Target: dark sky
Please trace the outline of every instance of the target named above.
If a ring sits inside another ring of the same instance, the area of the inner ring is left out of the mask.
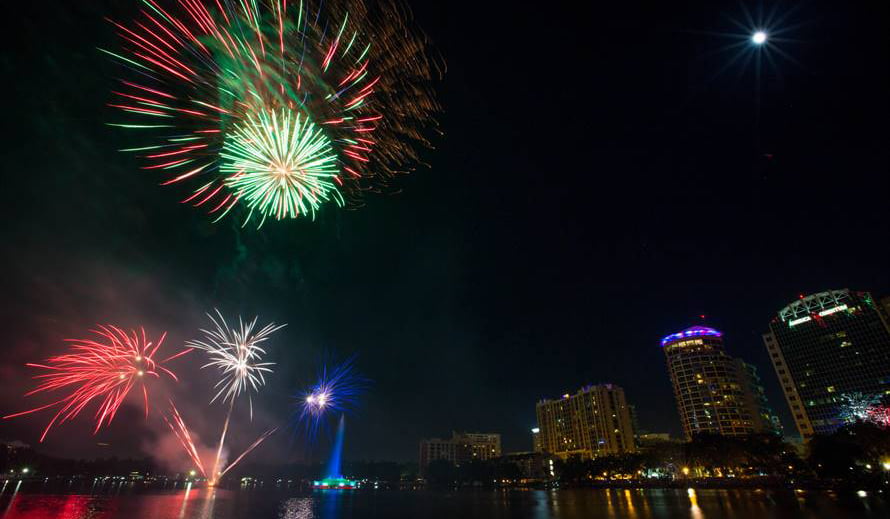
[[[358,354],[357,367],[375,382],[348,423],[346,458],[414,460],[418,439],[459,430],[502,432],[506,450],[529,450],[535,402],[594,382],[623,385],[646,430],[680,432],[659,338],[702,321],[723,330],[729,352],[756,363],[789,433],[792,424],[760,338],[773,314],[799,294],[844,287],[888,295],[888,206],[888,8],[885,2],[779,2],[786,40],[761,65],[759,102],[755,62],[734,59],[749,47],[724,50],[745,37],[743,4],[732,2],[597,2],[583,9],[578,2],[413,2],[416,16],[448,63],[448,74],[436,87],[445,110],[440,122],[445,135],[428,157],[432,167],[400,179],[401,195],[372,197],[361,211],[324,210],[316,222],[290,221],[242,231],[235,220],[213,225],[203,213],[179,204],[176,189],[164,188],[130,156],[115,151],[133,142],[107,125],[113,68],[95,49],[116,41],[101,16],[132,17],[136,2],[21,2],[3,19],[9,39],[0,62],[4,76],[3,198],[2,313],[5,347],[0,363],[0,412],[6,414],[26,407],[20,396],[31,384],[24,364],[61,350],[64,337],[80,336],[97,321],[169,332],[170,347],[194,337],[211,307],[290,324],[273,342],[278,369],[258,402],[258,415],[251,425],[242,413],[235,442],[289,417],[289,393],[307,383],[322,356]],[[91,437],[86,418],[56,430],[43,446],[48,453],[137,455],[156,449],[163,426],[129,408],[109,428]],[[178,389],[186,415],[205,436],[213,432],[220,409],[206,407],[209,376],[196,370],[200,359],[185,359],[177,370],[188,377]],[[0,422],[0,438],[34,443],[48,415]],[[281,433],[259,456],[299,459],[307,449]]]

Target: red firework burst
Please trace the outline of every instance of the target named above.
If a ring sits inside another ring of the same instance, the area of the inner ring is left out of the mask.
[[[25,411],[5,416],[6,419],[24,415],[52,408],[59,408],[44,430],[40,439],[41,443],[54,425],[75,418],[93,401],[100,402],[94,417],[96,421],[94,434],[104,425],[109,425],[132,389],[137,386],[141,387],[146,417],[149,411],[148,379],[161,379],[163,375],[177,381],[177,375],[162,365],[191,351],[187,349],[160,361],[154,359],[163,342],[167,332],[162,334],[158,342],[150,341],[142,328],[129,332],[112,325],[99,325],[97,330],[91,330],[97,335],[98,339],[67,339],[71,350],[65,354],[51,357],[41,364],[29,363],[25,365],[44,371],[33,378],[42,382],[24,396],[29,396],[40,393],[63,390],[71,391],[65,396],[51,403]]]

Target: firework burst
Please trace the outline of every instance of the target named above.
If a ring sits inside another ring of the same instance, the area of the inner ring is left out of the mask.
[[[205,338],[188,341],[185,346],[206,351],[211,360],[201,368],[214,367],[219,371],[220,379],[215,385],[216,393],[211,400],[211,404],[217,400],[233,403],[236,398],[243,393],[247,393],[252,417],[252,401],[250,391],[258,391],[265,383],[265,374],[271,373],[274,363],[261,361],[266,352],[261,345],[276,331],[286,326],[271,323],[255,332],[257,317],[247,323],[239,316],[237,329],[230,327],[217,309],[217,317],[207,313],[215,328],[208,330],[201,330]]]
[[[881,405],[882,401],[882,394],[866,394],[859,392],[845,393],[839,396],[840,405],[840,418],[847,423],[854,423],[864,421],[868,422],[881,423],[887,421],[884,417],[887,413],[885,407]]]
[[[126,114],[128,119],[112,124],[145,133],[146,145],[131,149],[147,162],[143,169],[161,171],[164,184],[187,183],[192,186],[184,202],[207,209],[218,220],[238,206],[243,209],[245,224],[254,217],[259,227],[267,218],[282,219],[314,214],[329,201],[341,206],[358,200],[362,192],[383,187],[394,174],[410,171],[420,162],[419,150],[430,145],[426,135],[440,109],[428,84],[443,71],[440,62],[429,57],[429,42],[412,27],[409,11],[395,0],[367,3],[362,0],[278,0],[227,2],[203,0],[145,0],[140,19],[128,24],[112,21],[123,43],[120,52],[106,52],[127,69],[110,105]]]
[[[146,418],[149,412],[149,398],[148,381],[167,377],[176,381],[176,375],[163,365],[188,352],[183,351],[161,360],[155,359],[167,333],[163,333],[157,342],[148,339],[144,329],[127,331],[112,325],[100,325],[92,332],[97,335],[97,339],[69,339],[70,353],[48,358],[43,364],[26,364],[45,372],[34,377],[42,382],[25,396],[68,389],[68,394],[62,398],[46,405],[3,417],[8,419],[52,408],[59,408],[44,430],[40,438],[41,443],[53,426],[75,418],[93,402],[100,402],[94,416],[96,423],[94,432],[110,424],[133,388],[140,387]]]
[[[211,360],[201,368],[216,367],[220,374],[220,379],[213,388],[218,390],[210,402],[218,400],[230,402],[221,434],[209,483],[214,484],[229,470],[276,430],[272,429],[262,435],[233,462],[222,468],[221,464],[225,442],[236,398],[242,394],[248,394],[251,421],[253,414],[251,391],[257,392],[265,383],[265,374],[271,373],[274,363],[261,361],[266,351],[261,345],[275,332],[286,326],[271,323],[254,332],[258,317],[247,323],[239,316],[237,328],[230,327],[220,312],[216,310],[216,317],[207,314],[214,326],[211,330],[201,330],[205,338],[188,341],[185,346],[206,351]]]
[[[225,184],[238,192],[249,210],[280,219],[306,213],[314,206],[331,198],[342,204],[342,198],[335,185],[335,178],[337,174],[336,155],[329,140],[318,127],[301,116],[285,110],[260,113],[256,121],[250,115],[244,126],[235,129],[226,140],[221,156],[224,161],[221,168],[223,173],[229,175]]]
[[[349,358],[344,362],[329,369],[326,364],[322,367],[315,384],[296,395],[298,411],[297,423],[303,425],[310,438],[314,438],[319,428],[324,426],[327,417],[349,411],[356,405],[358,397],[364,390],[368,383],[366,379],[357,374],[354,368],[354,358]]]

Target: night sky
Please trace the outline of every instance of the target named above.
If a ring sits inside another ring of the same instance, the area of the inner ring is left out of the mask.
[[[137,1],[21,2],[3,17],[8,44],[0,60],[4,79],[2,294],[3,355],[0,359],[0,414],[47,402],[45,397],[20,398],[32,384],[24,364],[61,351],[65,337],[81,337],[96,322],[145,327],[152,335],[167,330],[170,349],[196,336],[211,308],[289,324],[272,342],[277,371],[260,397],[253,424],[242,414],[232,441],[248,441],[267,425],[288,421],[292,392],[310,382],[321,359],[357,354],[356,365],[374,383],[347,424],[347,459],[415,460],[418,440],[460,430],[503,433],[504,451],[530,450],[535,402],[593,383],[618,383],[637,407],[642,429],[680,434],[680,426],[659,339],[701,321],[724,331],[728,351],[756,364],[788,433],[795,433],[760,336],[777,310],[801,294],[842,287],[890,295],[888,108],[888,7],[886,2],[778,2],[776,28],[786,30],[771,61],[746,60],[748,34],[744,5],[757,17],[753,2],[597,2],[583,9],[578,2],[412,2],[416,17],[448,64],[447,76],[435,86],[444,108],[437,148],[425,155],[431,167],[398,179],[399,194],[367,198],[367,206],[353,212],[327,207],[316,220],[273,222],[256,231],[233,219],[215,225],[200,211],[177,203],[181,194],[117,149],[134,145],[134,137],[105,125],[115,114],[106,105],[116,69],[95,48],[117,43],[103,16],[132,19]],[[41,449],[66,456],[135,455],[163,451],[163,425],[156,414],[146,424],[136,406],[124,410],[111,427],[92,437],[87,416],[53,432]],[[222,409],[208,406],[210,378],[197,356],[175,365],[186,378],[177,389],[185,417],[209,440]],[[325,452],[283,432],[258,452],[259,459],[319,459]],[[48,414],[0,422],[0,439],[35,443]]]

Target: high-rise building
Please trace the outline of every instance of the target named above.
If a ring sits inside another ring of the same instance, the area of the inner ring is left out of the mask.
[[[450,439],[444,439],[434,438],[432,439],[425,439],[420,441],[419,464],[419,471],[421,476],[424,476],[427,468],[432,461],[443,460],[452,464],[456,464],[456,444]]]
[[[687,439],[698,433],[709,433],[732,436],[764,432],[772,429],[762,415],[771,415],[769,411],[761,408],[762,389],[758,391],[759,385],[753,367],[727,354],[724,348],[722,333],[715,329],[701,326],[695,326],[663,338],[661,342],[666,358],[684,434]]]
[[[869,293],[844,289],[825,291],[800,298],[781,309],[769,325],[770,331],[764,335],[764,340],[799,432],[803,438],[830,433],[843,424],[841,405],[845,396],[856,393],[878,396],[890,392],[890,329],[882,305],[876,304]]]
[[[736,358],[740,372],[743,376],[744,390],[747,405],[757,413],[754,418],[756,422],[755,427],[755,432],[766,432],[782,436],[784,431],[780,420],[769,405],[761,379],[755,366]]]
[[[540,427],[535,427],[531,429],[532,436],[532,440],[533,452],[539,453],[544,451],[543,446],[541,442]]]
[[[639,418],[637,412],[636,406],[628,403],[628,409],[630,414],[631,420],[631,424],[634,437],[637,438],[640,433],[645,432],[640,429],[639,422]]]
[[[424,475],[426,468],[432,462],[438,460],[447,461],[457,466],[476,460],[483,461],[500,457],[502,453],[501,446],[501,435],[496,433],[463,433],[453,432],[451,439],[425,439],[420,441],[419,465],[420,473]]]
[[[483,461],[500,457],[502,453],[501,448],[501,435],[497,433],[460,433],[454,432],[452,438],[456,446],[456,460],[457,464],[473,461]]]
[[[556,455],[564,459],[574,455],[587,459],[605,455],[628,453],[636,451],[630,413],[623,389],[613,384],[582,387],[575,395],[566,394],[558,399],[544,399],[536,404],[536,413],[538,422],[540,446],[544,452]]]

